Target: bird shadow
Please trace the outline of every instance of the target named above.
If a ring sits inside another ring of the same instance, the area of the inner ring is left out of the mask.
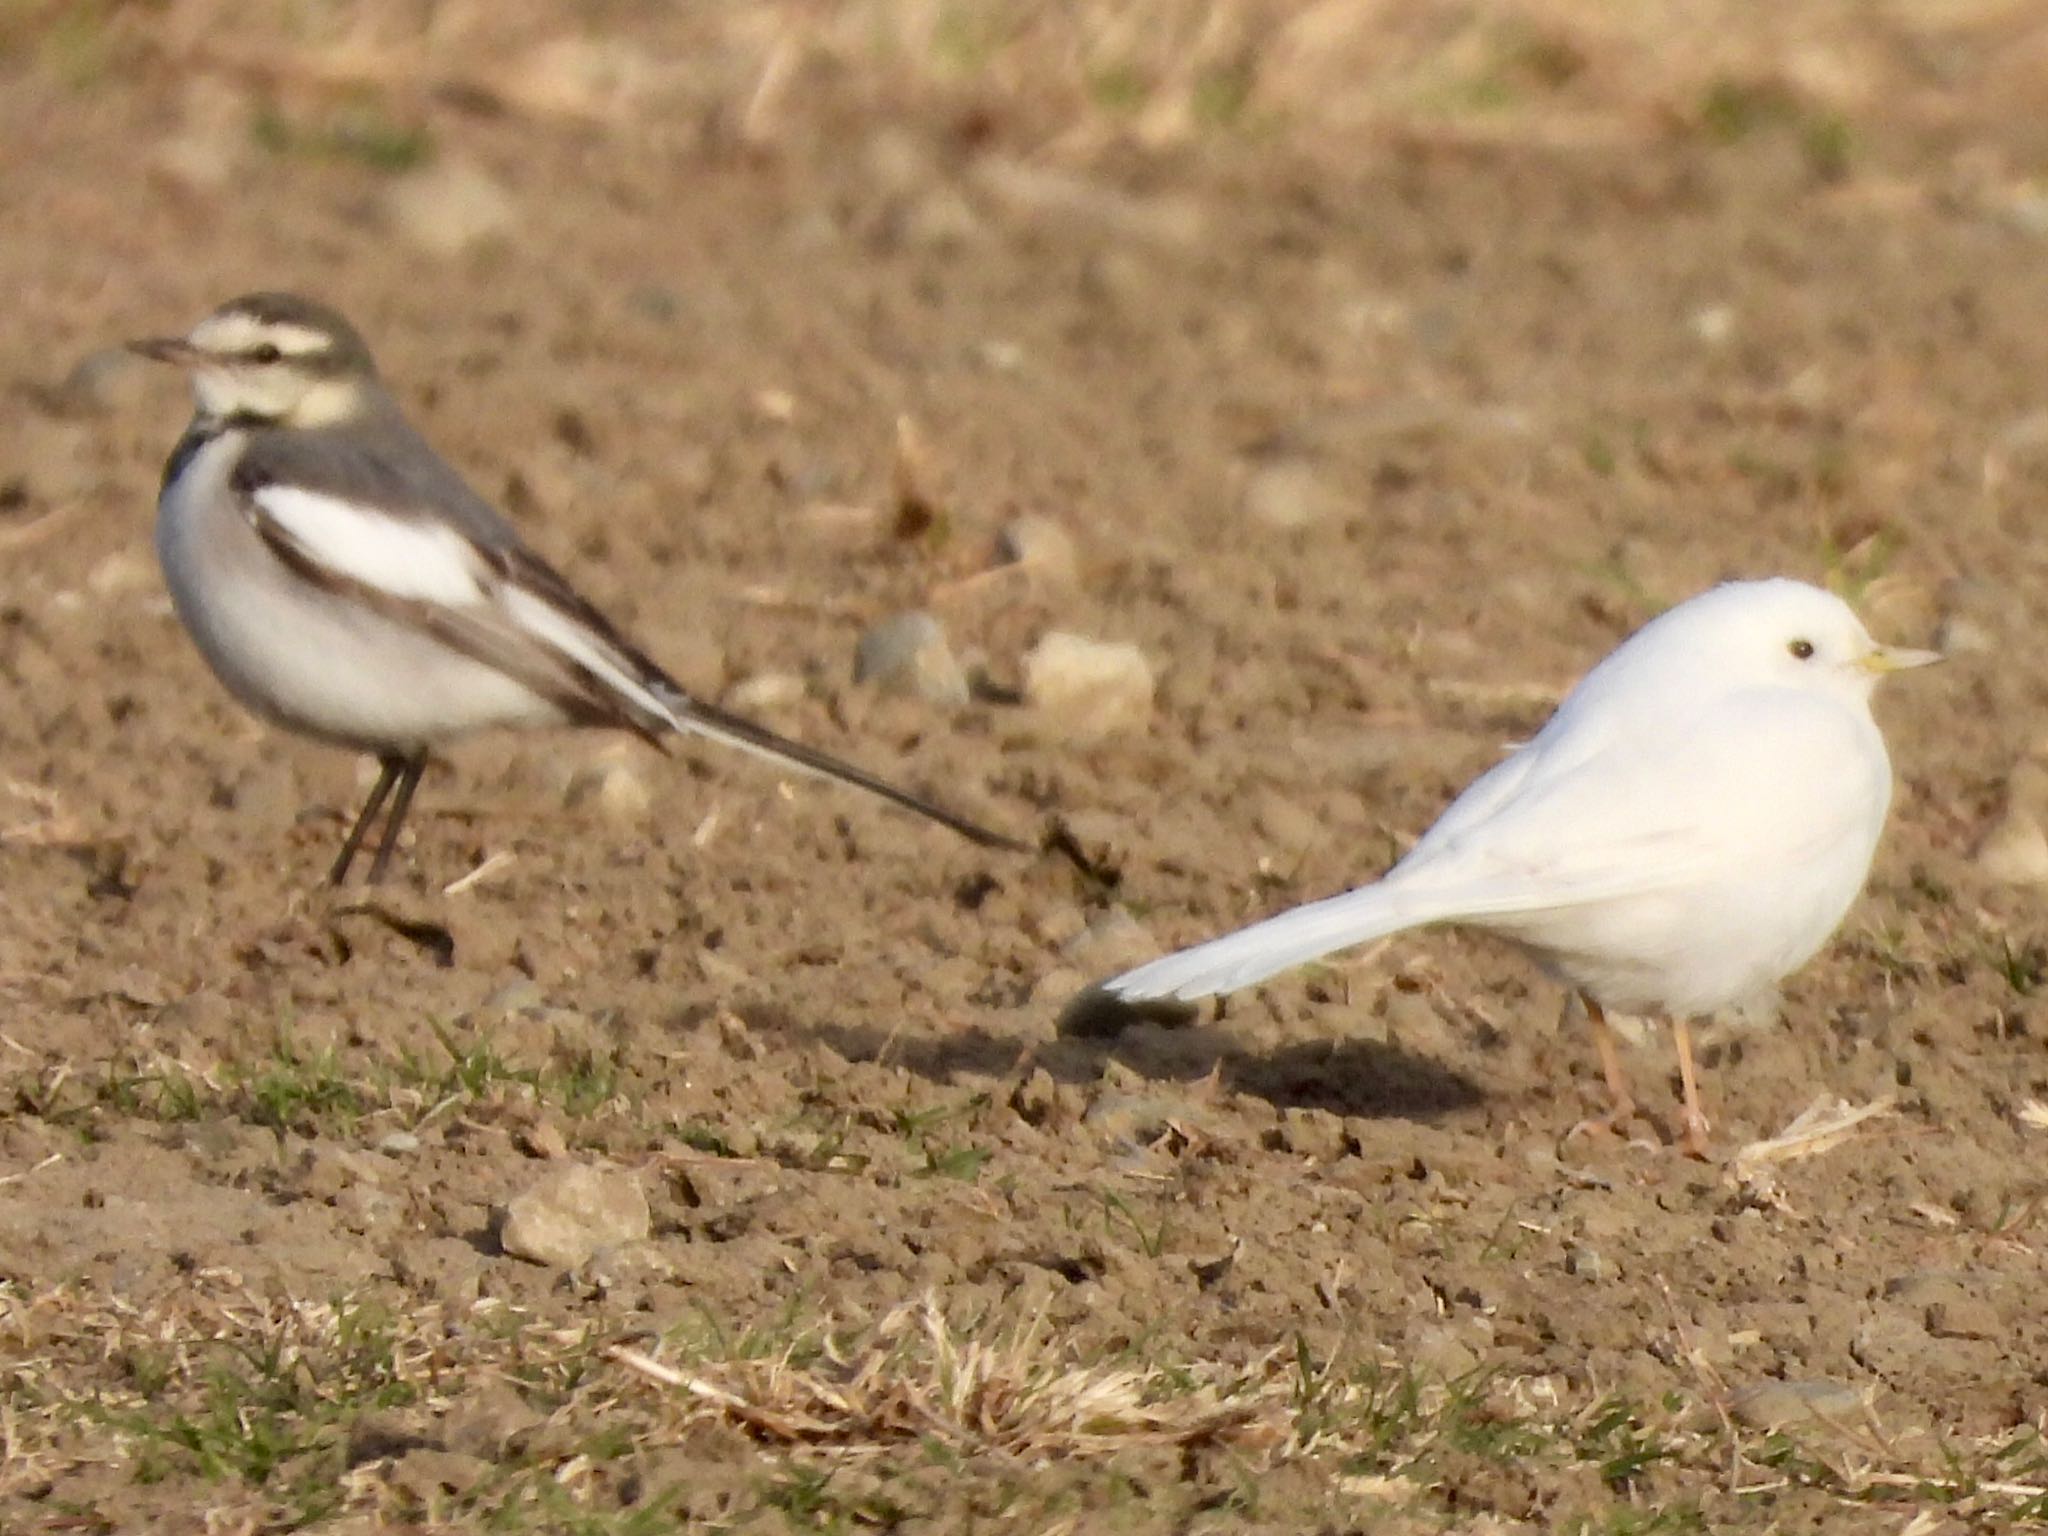
[[[1470,1108],[1483,1101],[1481,1088],[1462,1074],[1382,1040],[1316,1039],[1263,1048],[1247,1044],[1226,1025],[1200,1022],[1196,1010],[1185,1005],[1131,1007],[1090,988],[1066,1005],[1054,1038],[1024,1039],[975,1026],[934,1037],[915,1037],[862,1025],[814,1024],[802,1031],[850,1061],[890,1063],[934,1082],[949,1082],[962,1073],[998,1078],[1020,1078],[1042,1068],[1058,1082],[1080,1085],[1097,1082],[1111,1060],[1149,1082],[1195,1082],[1213,1075],[1226,1090],[1266,1100],[1276,1109],[1311,1108],[1351,1117],[1421,1119]]]

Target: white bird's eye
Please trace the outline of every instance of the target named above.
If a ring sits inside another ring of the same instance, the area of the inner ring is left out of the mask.
[[[263,343],[251,349],[247,355],[250,360],[259,364],[273,364],[281,360],[282,352],[275,344]]]
[[[1810,640],[1803,638],[1796,638],[1789,643],[1788,648],[1789,653],[1795,658],[1803,661],[1812,658],[1815,653],[1815,646]]]

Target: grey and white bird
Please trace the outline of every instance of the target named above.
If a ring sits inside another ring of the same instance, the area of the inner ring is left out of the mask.
[[[197,411],[163,470],[156,547],[176,612],[212,669],[241,704],[281,728],[378,757],[382,771],[329,873],[340,884],[387,799],[390,803],[369,879],[383,877],[432,747],[487,729],[568,726],[622,728],[657,744],[670,733],[695,733],[880,796],[985,846],[1018,847],[1012,840],[839,760],[691,696],[569,585],[406,421],[354,326],[328,306],[284,293],[255,293],[227,302],[180,337],[132,341],[132,350],[188,371]]]
[[[1882,676],[1941,660],[1937,653],[1879,645],[1841,599],[1804,583],[1780,579],[1722,584],[1646,623],[1580,681],[1537,734],[1467,788],[1396,865],[1377,881],[1132,969],[1104,984],[1124,1000],[1199,998],[1235,990],[1338,950],[1413,927],[1457,923],[1515,940],[1585,998],[1614,1110],[1585,1126],[1616,1126],[1635,1109],[1603,1012],[1670,1017],[1680,1064],[1687,1147],[1704,1156],[1708,1123],[1700,1105],[1687,1020],[1764,996],[1825,944],[1865,883],[1892,795],[1892,769],[1869,703]]]

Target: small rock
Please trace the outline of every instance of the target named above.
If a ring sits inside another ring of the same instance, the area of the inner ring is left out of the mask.
[[[80,359],[51,394],[50,403],[63,412],[84,416],[104,415],[132,408],[144,392],[149,371],[143,360],[126,348],[98,348]]]
[[[2001,884],[2020,886],[2048,886],[2048,837],[2039,821],[2029,811],[2013,808],[1998,822],[1979,845],[1974,859],[1978,868],[1988,879]]]
[[[665,75],[663,67],[646,50],[622,38],[568,31],[539,42],[519,58],[504,78],[505,93],[536,114],[594,121],[616,121],[628,115]]]
[[[243,89],[192,71],[194,77],[186,82],[178,127],[152,145],[148,159],[153,170],[178,189],[190,194],[213,194],[225,189],[242,169],[248,159],[251,137],[248,126],[249,102]]]
[[[1446,1324],[1427,1324],[1417,1329],[1409,1344],[1408,1355],[1415,1365],[1438,1380],[1453,1381],[1470,1376],[1481,1364],[1476,1351]]]
[[[651,811],[654,797],[643,775],[630,765],[616,758],[606,757],[579,767],[572,776],[564,792],[564,805],[571,810],[591,805],[613,821],[630,822],[644,819]]]
[[[1259,796],[1251,809],[1251,821],[1264,843],[1278,854],[1293,858],[1322,843],[1329,835],[1328,824],[1307,809],[1274,791],[1268,790]]]
[[[1329,519],[1336,510],[1337,500],[1313,465],[1299,458],[1278,458],[1258,464],[1247,474],[1240,497],[1242,511],[1253,521],[1271,529],[1284,531],[1301,529]]]
[[[511,195],[494,179],[476,167],[451,162],[435,164],[397,178],[386,189],[383,201],[384,214],[401,237],[417,249],[434,256],[453,257],[483,245],[508,239],[515,229],[516,215]]]
[[[1690,316],[1688,323],[1695,336],[1704,343],[1714,346],[1725,344],[1733,335],[1736,327],[1737,313],[1733,306],[1728,304],[1716,304],[1699,309]]]
[[[1021,344],[1002,338],[991,338],[976,343],[972,351],[973,359],[991,372],[1008,374],[1021,371],[1026,364],[1028,355]]]
[[[1046,634],[1024,659],[1026,701],[1068,736],[1095,737],[1144,729],[1149,722],[1156,684],[1153,669],[1142,651],[1135,644],[1104,642],[1058,631]]]
[[[579,1268],[601,1249],[646,1239],[651,1225],[650,1207],[636,1177],[619,1168],[572,1164],[550,1172],[508,1203],[499,1236],[505,1253],[559,1269]]]
[[[1584,1280],[1597,1282],[1612,1278],[1613,1268],[1597,1250],[1581,1245],[1575,1245],[1566,1251],[1563,1263],[1567,1273]]]
[[[743,712],[767,712],[789,708],[802,701],[807,691],[805,680],[798,674],[786,672],[764,672],[749,677],[734,685],[728,692],[727,701],[732,707]]]
[[[1857,1388],[1824,1380],[1761,1381],[1735,1391],[1727,1404],[1733,1418],[1750,1427],[1770,1432],[1789,1426],[1861,1427],[1865,1418],[1865,1398]]]
[[[872,684],[883,692],[920,698],[950,709],[966,705],[969,695],[967,679],[938,620],[927,612],[915,611],[893,616],[870,628],[858,641],[854,667],[855,683]]]
[[[1020,565],[1053,581],[1067,584],[1074,579],[1077,571],[1076,545],[1067,530],[1050,517],[1027,515],[1012,519],[999,530],[996,541],[996,559],[1000,565]]]
[[[2026,758],[2016,765],[2007,778],[2005,812],[1979,845],[1974,856],[1978,868],[1991,880],[2010,885],[2033,886],[2048,884],[2048,833],[2044,833],[2043,816],[2048,810],[2048,766]]]

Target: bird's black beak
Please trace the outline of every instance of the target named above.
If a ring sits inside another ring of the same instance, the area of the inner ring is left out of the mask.
[[[182,366],[191,366],[201,359],[202,353],[184,337],[152,338],[132,340],[125,344],[129,350],[148,359]]]

